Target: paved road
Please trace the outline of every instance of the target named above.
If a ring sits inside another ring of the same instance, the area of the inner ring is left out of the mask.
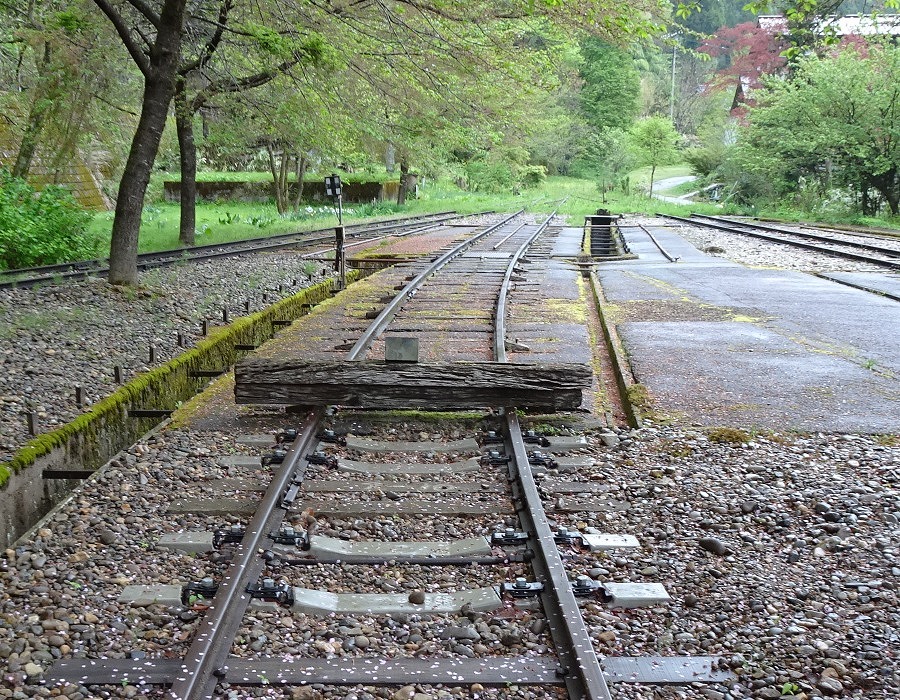
[[[666,178],[659,180],[654,183],[654,196],[662,201],[678,204],[690,204],[693,202],[688,198],[694,193],[678,196],[670,196],[663,194],[658,194],[675,188],[687,182],[691,182],[697,180],[697,176],[692,175],[681,176]]]

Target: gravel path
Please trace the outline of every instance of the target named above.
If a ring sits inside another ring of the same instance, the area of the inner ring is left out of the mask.
[[[827,255],[790,246],[771,243],[750,237],[718,230],[667,222],[664,226],[673,228],[686,240],[700,250],[715,257],[722,257],[752,267],[763,267],[816,273],[839,271],[862,272],[886,272],[884,267]],[[660,225],[660,219],[645,219],[640,221],[646,225]]]
[[[202,319],[221,324],[225,307],[232,319],[244,314],[244,302],[250,300],[252,313],[332,274],[329,265],[307,263],[289,250],[146,271],[141,274],[141,286],[135,289],[111,287],[102,279],[30,289],[0,290],[0,314],[5,319],[0,329],[0,460],[6,459],[28,439],[23,411],[35,411],[39,432],[46,432],[73,419],[83,410],[75,404],[75,385],[84,388],[85,409],[114,391],[113,366],[121,365],[125,381],[150,368],[149,347],[154,345],[157,365],[173,358],[201,339]],[[178,332],[184,336],[184,348],[177,345]]]
[[[727,442],[731,435],[652,426],[595,439],[588,451],[597,465],[545,476],[547,480],[586,481],[608,488],[608,497],[629,503],[627,511],[553,513],[553,496],[547,501],[553,523],[638,536],[642,550],[592,554],[573,549],[570,570],[603,581],[660,581],[674,601],[648,610],[610,610],[595,600],[582,606],[599,654],[613,655],[719,655],[738,677],[720,686],[652,688],[615,684],[614,698],[735,699],[900,698],[898,583],[900,576],[900,449],[888,439],[843,435],[758,435],[748,442]],[[177,556],[152,548],[161,533],[216,527],[220,518],[165,515],[172,492],[186,495],[201,482],[240,474],[217,465],[219,454],[255,452],[221,432],[178,429],[154,436],[130,449],[125,458],[85,485],[34,538],[6,554],[0,580],[0,698],[47,697],[49,692],[33,677],[62,655],[117,656],[135,651],[166,656],[182,654],[198,618],[195,610],[157,606],[138,608],[115,602],[126,583],[186,581],[221,575],[229,556],[227,550],[197,557]],[[516,616],[482,615],[468,621],[450,616],[364,616],[315,619],[299,615],[254,613],[245,622],[241,656],[274,651],[293,656],[357,656],[370,647],[379,653],[449,656],[547,652],[541,615],[522,610]],[[400,590],[485,585],[499,575],[488,566],[446,571],[406,566],[344,567],[324,566],[281,569],[292,582],[341,590]],[[239,689],[223,697],[394,698],[404,689],[322,688],[292,691]],[[105,697],[161,698],[156,689],[107,687]],[[523,689],[506,694],[478,693],[478,697],[555,697],[552,690]],[[461,696],[446,689],[414,688],[420,700]],[[60,698],[100,697],[95,692],[71,687]],[[354,522],[364,539],[377,532]]]

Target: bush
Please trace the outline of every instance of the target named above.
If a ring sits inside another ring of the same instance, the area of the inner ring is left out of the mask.
[[[547,174],[546,169],[543,165],[532,165],[523,167],[520,173],[520,177],[523,187],[528,188],[538,187],[545,182]]]
[[[0,269],[26,267],[95,257],[99,249],[99,238],[86,234],[86,228],[92,216],[80,208],[70,193],[62,187],[47,186],[39,193],[21,178],[14,178],[8,171],[0,170]]]

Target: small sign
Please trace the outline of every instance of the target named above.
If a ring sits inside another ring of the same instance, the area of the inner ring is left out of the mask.
[[[327,196],[335,198],[340,197],[342,193],[342,185],[340,177],[336,174],[334,174],[325,177],[325,187]]]

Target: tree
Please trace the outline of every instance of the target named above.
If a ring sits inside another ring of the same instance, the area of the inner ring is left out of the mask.
[[[638,97],[640,89],[640,78],[630,55],[621,49],[594,37],[587,37],[580,43],[583,62],[580,72],[583,82],[581,93],[581,106],[583,115],[587,122],[597,129],[612,128],[627,128],[638,113]]]
[[[639,159],[642,164],[651,166],[651,172],[649,190],[649,196],[652,197],[655,171],[658,166],[671,163],[677,155],[676,145],[678,140],[678,135],[674,127],[668,118],[656,116],[643,119],[635,123],[630,132],[630,138]]]
[[[109,281],[114,284],[136,284],[138,241],[144,198],[174,92],[186,16],[186,0],[163,0],[152,4],[146,0],[127,0],[114,4],[112,0],[93,0],[113,25],[123,44],[144,78],[141,112],[119,187],[113,224],[109,263]]]
[[[315,64],[321,60],[325,51],[321,38],[315,34],[310,35],[275,14],[270,21],[273,28],[257,24],[258,13],[234,17],[235,0],[222,0],[215,21],[209,23],[212,28],[205,40],[192,46],[195,55],[182,61],[178,69],[174,96],[176,125],[180,158],[180,197],[181,201],[179,239],[183,245],[193,245],[195,236],[196,182],[197,157],[193,129],[194,116],[199,110],[209,106],[219,97],[258,88],[300,64]],[[305,169],[305,159],[298,158],[295,165],[298,173]],[[279,210],[283,214],[284,199],[278,198]],[[286,170],[279,167],[282,179],[286,184]]]
[[[115,62],[111,61],[108,49],[101,49],[109,40],[103,27],[92,22],[83,0],[66,3],[55,0],[32,0],[26,3],[0,0],[0,109],[5,117],[4,134],[10,141],[19,140],[12,168],[13,175],[27,178],[39,152],[46,172],[71,161],[89,134],[104,120],[96,105],[102,104],[106,112],[116,103],[109,94]],[[129,82],[128,76],[120,73],[116,81],[118,87]]]
[[[780,74],[787,63],[783,53],[787,48],[787,42],[783,38],[761,28],[756,23],[748,22],[736,26],[723,28],[707,40],[697,50],[717,60],[718,68],[711,85],[720,89],[725,88],[735,91],[735,97],[732,105],[733,109],[745,103],[752,104],[754,98],[747,92],[757,90],[761,87],[763,77]]]
[[[858,188],[864,198],[871,187],[886,200],[892,216],[900,214],[900,48],[887,43],[871,45],[864,55],[852,46],[822,58],[811,56],[801,59],[792,78],[774,81],[750,114],[751,126],[744,139],[748,151],[763,154],[754,166],[757,170],[798,182],[801,176],[826,181],[832,174],[838,183]]]

